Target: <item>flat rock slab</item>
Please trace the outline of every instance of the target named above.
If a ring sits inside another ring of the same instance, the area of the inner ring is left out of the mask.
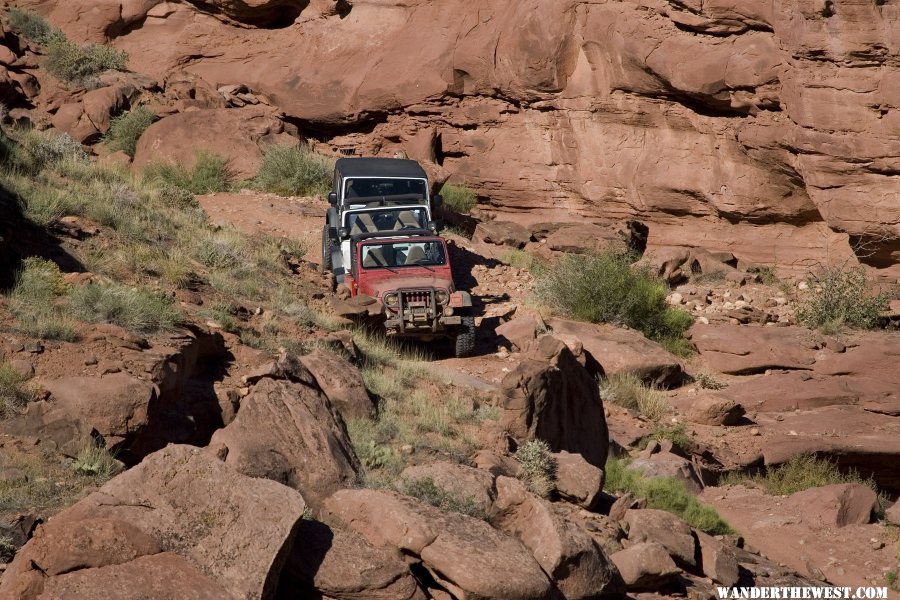
[[[585,350],[591,354],[602,366],[606,376],[622,373],[633,373],[646,382],[662,386],[674,385],[681,379],[683,370],[681,361],[658,344],[646,338],[638,331],[600,324],[596,324],[560,319],[549,319],[548,324],[555,333],[573,336],[581,341]]]
[[[54,520],[77,520],[91,518],[107,518],[125,521],[156,540],[163,549],[180,555],[236,597],[250,600],[272,598],[286,553],[285,545],[291,542],[297,523],[302,517],[306,504],[298,492],[276,482],[242,476],[202,449],[183,445],[171,445],[146,457],[141,463],[106,483],[103,487],[57,515]]]
[[[690,338],[707,365],[716,371],[728,374],[747,374],[760,372],[770,369],[812,369],[817,351],[817,335],[801,327],[766,327],[694,324],[689,331]]]

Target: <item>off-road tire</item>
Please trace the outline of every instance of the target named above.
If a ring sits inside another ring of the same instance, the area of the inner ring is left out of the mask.
[[[476,336],[476,328],[473,316],[461,316],[462,321],[455,339],[455,357],[460,358],[471,356],[475,352]]]
[[[327,225],[323,227],[322,240],[322,260],[320,266],[321,273],[333,272],[332,253],[333,240],[329,234],[329,229]]]

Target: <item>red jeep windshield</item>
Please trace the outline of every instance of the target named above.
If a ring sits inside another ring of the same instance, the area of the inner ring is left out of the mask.
[[[446,253],[444,243],[436,240],[428,241],[414,241],[405,240],[401,241],[365,244],[361,249],[360,256],[362,267],[366,269],[387,268],[395,268],[407,266],[441,266],[446,264]]]

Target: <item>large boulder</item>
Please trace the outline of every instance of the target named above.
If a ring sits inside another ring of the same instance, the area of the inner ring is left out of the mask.
[[[679,566],[686,568],[693,568],[697,566],[696,547],[696,542],[690,526],[676,516],[668,512],[655,509],[633,509],[626,512],[624,520],[628,527],[628,539],[634,542],[654,542],[662,545]]]
[[[579,454],[575,454],[564,451],[554,454],[556,465],[556,490],[560,497],[589,510],[595,509],[601,499],[604,480],[604,470],[589,463]]]
[[[497,531],[483,521],[455,513],[446,513],[416,500],[383,490],[349,489],[336,492],[324,502],[324,518],[328,523],[340,524],[359,534],[375,547],[389,547],[406,555],[418,558],[436,581],[456,597],[518,600],[547,598],[552,587],[538,562],[521,542]]]
[[[735,586],[739,579],[739,564],[733,553],[719,540],[701,531],[694,530],[700,550],[700,567],[703,574],[717,583],[728,586]]]
[[[173,552],[186,559],[237,599],[264,599],[273,597],[281,569],[306,505],[299,493],[275,482],[242,476],[202,449],[184,445],[171,445],[146,457],[141,463],[111,480],[96,491],[54,517],[52,523],[73,522],[76,528],[86,520],[107,519],[123,521],[152,538],[165,552]]]
[[[699,395],[693,402],[687,416],[692,422],[704,425],[717,426],[732,426],[738,424],[746,412],[743,406],[731,399],[727,398],[722,394],[711,392],[707,392]]]
[[[578,339],[586,350],[600,363],[606,376],[627,373],[635,374],[647,383],[665,387],[677,384],[683,378],[683,368],[680,360],[657,343],[646,338],[638,331],[601,324],[595,324],[555,318],[549,320],[548,324],[555,334],[572,336]]]
[[[139,170],[151,162],[158,161],[174,163],[190,168],[195,162],[198,152],[204,151],[220,155],[227,159],[229,168],[237,178],[246,179],[257,174],[264,148],[271,144],[295,144],[299,141],[293,134],[295,130],[283,122],[270,108],[254,106],[240,109],[204,109],[180,113],[163,118],[152,125],[143,133],[137,145],[134,160],[134,167]]]
[[[814,524],[819,524],[831,527],[843,527],[849,525],[864,525],[870,523],[879,505],[877,494],[866,485],[857,483],[847,483],[843,484],[835,484],[804,490],[791,495],[790,500],[800,508],[804,521]]]
[[[536,339],[537,335],[545,330],[545,325],[538,315],[525,314],[523,315],[517,315],[510,320],[495,327],[495,334],[500,338],[501,344],[505,343],[514,351],[524,350]]]
[[[376,413],[376,406],[367,391],[360,371],[348,361],[334,353],[317,350],[312,353],[299,357],[300,361],[310,372],[331,403],[345,419],[350,418],[373,418]]]
[[[151,405],[159,399],[159,390],[154,384],[125,373],[114,373],[100,377],[68,377],[40,382],[41,386],[50,393],[49,399],[29,404],[24,414],[2,424],[3,431],[15,435],[35,435],[52,440],[65,452],[77,452],[81,444],[92,434],[101,436],[110,450],[116,451],[128,445],[150,422],[149,414]]]
[[[640,473],[643,478],[672,478],[682,481],[691,493],[700,493],[704,487],[700,473],[690,460],[671,452],[659,452],[646,455],[642,454],[627,465],[626,469]]]
[[[549,575],[565,599],[571,600],[613,596],[624,591],[618,574],[603,551],[588,534],[555,510],[550,503],[529,492],[520,480],[502,476],[497,478],[497,497],[491,517],[492,523],[500,529],[517,537],[532,553],[545,572]]]
[[[299,490],[315,510],[322,499],[338,489],[354,485],[363,471],[351,444],[342,419],[320,389],[299,381],[265,377],[253,386],[249,395],[242,399],[240,410],[233,422],[213,435],[208,450],[237,471],[249,476],[271,479]]]
[[[339,600],[425,600],[425,595],[408,567],[392,550],[374,547],[358,534],[305,518],[299,525],[294,546],[283,569],[279,586],[279,598],[306,598],[321,595]]]
[[[656,590],[673,580],[680,573],[680,569],[676,566],[664,547],[659,544],[651,542],[644,542],[633,545],[610,556],[611,561],[615,564],[629,590]]]
[[[438,488],[446,492],[456,500],[462,502],[470,502],[479,507],[487,514],[491,510],[496,494],[494,481],[495,477],[489,471],[443,461],[407,467],[401,474],[401,480],[408,485],[414,485],[429,482]]]
[[[603,406],[595,376],[582,364],[562,341],[546,335],[539,339],[532,351],[501,381],[501,426],[520,443],[533,439],[545,440],[555,452],[564,451],[581,454],[587,462],[599,468],[605,466],[608,450],[608,435]]]

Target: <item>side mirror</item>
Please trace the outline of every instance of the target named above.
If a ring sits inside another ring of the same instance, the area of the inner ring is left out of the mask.
[[[428,222],[427,226],[431,231],[436,233],[443,228],[443,221],[437,219]]]
[[[434,207],[437,208],[441,207],[443,203],[443,198],[441,194],[435,194],[432,198]]]
[[[334,191],[328,193],[328,200],[331,205],[336,205],[337,201],[337,195]]]
[[[349,237],[349,229],[345,227],[341,227],[338,231],[339,237],[340,239],[344,239],[348,237]]]

